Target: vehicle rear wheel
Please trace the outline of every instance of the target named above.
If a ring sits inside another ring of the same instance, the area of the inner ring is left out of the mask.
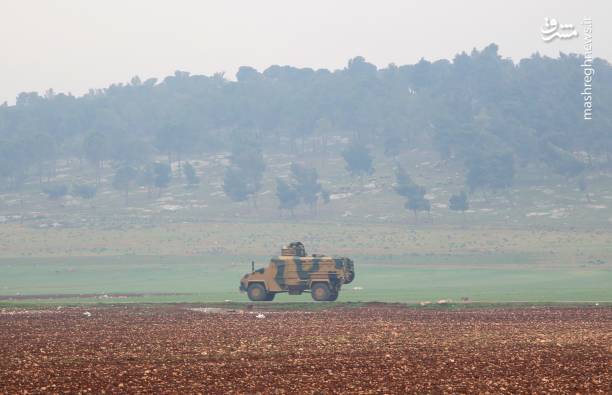
[[[258,283],[253,283],[248,286],[247,290],[247,294],[250,300],[253,301],[267,301],[268,295],[269,295],[265,288],[262,284]]]
[[[311,295],[314,301],[329,301],[332,294],[332,293],[327,283],[318,283],[314,285],[313,285],[311,289]]]
[[[330,294],[330,298],[329,296],[328,301],[336,301],[339,295],[339,293],[337,292],[333,292]]]
[[[268,293],[267,294],[266,301],[270,301],[274,300],[276,293],[272,293],[270,292]]]

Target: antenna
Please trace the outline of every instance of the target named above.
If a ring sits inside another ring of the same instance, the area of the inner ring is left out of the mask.
[[[252,261],[251,264],[252,272],[254,272],[255,271],[254,266],[254,261]]]

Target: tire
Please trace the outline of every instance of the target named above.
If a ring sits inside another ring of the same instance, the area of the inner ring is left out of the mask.
[[[314,301],[329,301],[332,294],[332,293],[327,283],[317,283],[311,287],[311,295]]]
[[[267,292],[267,299],[266,297],[265,301],[273,301],[275,297],[276,293],[269,292],[268,294]]]
[[[328,301],[336,301],[339,295],[339,293],[337,292],[332,292],[329,298],[328,297]]]
[[[267,295],[269,295],[265,288],[262,284],[258,283],[252,283],[248,285],[247,292],[248,298],[252,301],[267,301],[269,296]]]
[[[355,273],[350,271],[346,279],[345,280],[345,284],[348,284],[352,282],[355,278]]]

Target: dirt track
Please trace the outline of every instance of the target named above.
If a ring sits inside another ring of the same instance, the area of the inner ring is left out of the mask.
[[[447,311],[384,306],[311,312],[264,312],[265,318],[256,318],[256,313],[217,313],[189,310],[185,307],[120,307],[89,309],[80,308],[43,311],[4,310],[0,312],[0,393],[34,392],[153,393],[257,393],[363,392],[396,393],[416,392],[567,393],[612,393],[612,308],[552,308],[484,309]]]

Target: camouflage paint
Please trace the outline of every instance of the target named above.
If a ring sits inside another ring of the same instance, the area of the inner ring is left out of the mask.
[[[294,258],[294,263],[296,267],[298,276],[299,276],[300,280],[307,280],[311,278],[311,273],[318,272],[320,267],[321,259],[319,258],[303,259],[305,258]],[[308,263],[312,264],[311,265],[310,269],[306,270],[304,268],[304,264]]]
[[[343,257],[333,257],[320,255],[312,256],[283,255],[272,258],[267,268],[257,270],[244,276],[241,280],[240,291],[246,291],[249,284],[254,282],[263,283],[268,293],[288,292],[291,287],[292,293],[299,293],[309,290],[314,283],[320,282],[327,283],[333,293],[339,292],[342,285],[351,282],[354,277],[354,270],[353,263],[350,259]]]

